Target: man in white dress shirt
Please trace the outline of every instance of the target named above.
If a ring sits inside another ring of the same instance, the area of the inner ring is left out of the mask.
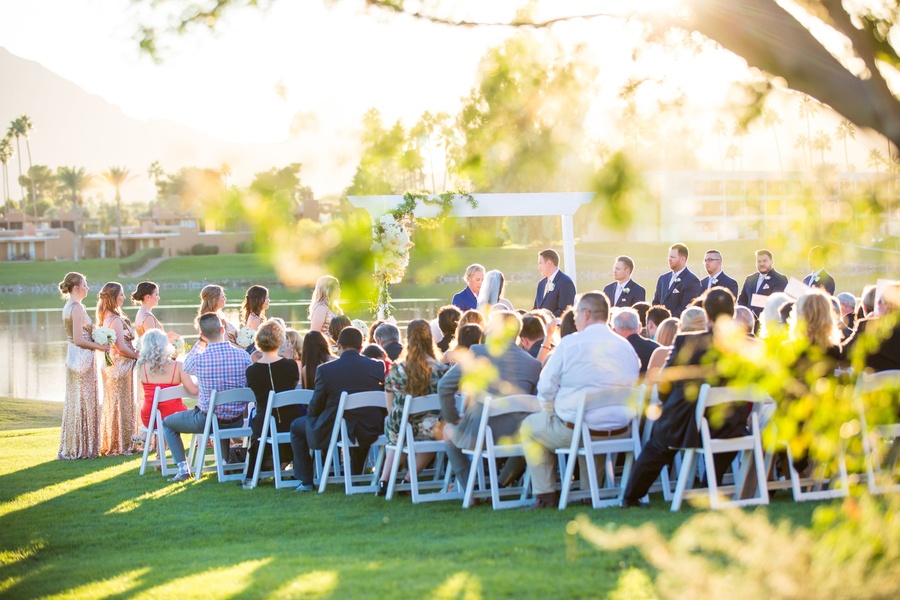
[[[531,469],[536,508],[553,507],[557,506],[555,449],[569,446],[573,433],[572,425],[575,420],[580,398],[585,393],[589,398],[600,393],[630,389],[639,380],[640,360],[631,345],[608,327],[609,301],[602,292],[594,291],[583,294],[576,303],[575,322],[578,333],[564,337],[551,356],[539,379],[537,389],[539,399],[544,410],[527,417],[520,428],[528,465]],[[633,409],[624,405],[601,407],[589,410],[584,417],[589,428],[601,437],[610,437],[626,433],[628,424],[633,415]]]

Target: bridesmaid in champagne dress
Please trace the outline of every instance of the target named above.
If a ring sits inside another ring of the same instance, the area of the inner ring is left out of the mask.
[[[57,459],[97,458],[99,450],[99,409],[98,384],[94,350],[106,351],[109,347],[92,342],[92,320],[81,302],[89,290],[86,279],[82,274],[70,271],[59,285],[60,292],[67,301],[62,314],[68,340],[66,360],[66,394],[63,409],[60,444]]]
[[[340,297],[340,285],[337,279],[329,275],[323,275],[317,281],[308,311],[308,317],[310,321],[310,331],[318,331],[327,337],[329,333],[329,327],[333,318],[337,315],[343,314],[338,302]]]
[[[216,313],[220,318],[225,329],[226,339],[234,346],[243,350],[244,348],[237,344],[238,329],[224,317],[221,310],[225,307],[227,299],[223,288],[218,285],[207,285],[200,291],[201,305],[196,316],[195,323],[199,323],[199,317],[208,313]]]
[[[129,455],[135,452],[133,435],[138,431],[137,416],[139,409],[135,393],[133,370],[138,355],[133,346],[134,336],[131,324],[121,309],[126,296],[120,283],[111,282],[104,285],[99,295],[97,307],[97,321],[116,331],[116,342],[111,351],[112,364],[102,369],[104,392],[101,423],[101,441],[100,454],[105,455]]]
[[[145,281],[138,284],[135,290],[131,295],[131,299],[133,304],[140,307],[135,318],[134,324],[134,328],[138,337],[142,337],[145,331],[152,328],[164,331],[166,330],[152,311],[158,304],[160,300],[159,287],[153,282]],[[181,337],[174,332],[167,332],[167,337],[170,343]]]

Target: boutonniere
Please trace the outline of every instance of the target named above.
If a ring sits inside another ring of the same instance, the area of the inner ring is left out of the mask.
[[[771,279],[771,276],[769,275],[767,275],[763,278],[767,281]]]
[[[622,290],[623,293],[626,294],[630,293],[630,288],[626,287],[625,286]]]
[[[814,278],[814,282],[817,283],[820,281],[820,275],[818,275]]]
[[[675,282],[676,284],[681,282],[681,278],[679,277],[674,280],[674,284]]]
[[[713,285],[715,285],[719,282],[718,281],[717,279],[713,279],[712,282]]]
[[[547,292],[551,292],[553,291],[555,287],[553,283],[552,282],[548,282],[546,285],[546,290]]]

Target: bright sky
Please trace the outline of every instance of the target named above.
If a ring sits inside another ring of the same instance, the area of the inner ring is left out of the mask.
[[[143,119],[165,118],[198,129],[222,140],[236,142],[276,142],[286,139],[295,116],[312,127],[353,129],[369,107],[379,108],[388,123],[400,117],[410,126],[424,110],[456,112],[462,96],[474,85],[477,65],[485,50],[512,33],[510,29],[486,27],[467,29],[433,25],[407,17],[362,10],[363,0],[277,0],[269,10],[244,9],[227,15],[215,34],[198,30],[182,38],[165,38],[171,49],[160,66],[139,53],[135,36],[138,10],[129,0],[0,0],[0,44],[16,55],[39,62],[57,74],[120,107],[128,115]],[[715,152],[709,125],[724,112],[730,81],[747,76],[743,61],[720,51],[695,57],[660,50],[650,63],[657,73],[636,70],[630,54],[639,25],[603,18],[557,25],[553,32],[567,42],[588,41],[600,67],[599,94],[591,125],[598,132],[609,131],[622,103],[616,96],[626,76],[657,76],[663,71],[687,94],[708,154]],[[561,12],[609,10],[636,5],[626,0],[555,0],[548,5]],[[460,17],[475,6],[480,17],[495,7],[497,21],[510,17],[507,0],[461,0]],[[640,6],[661,11],[677,6],[677,0],[642,0]],[[648,112],[655,110],[653,93],[640,99]],[[759,168],[776,169],[774,162]]]

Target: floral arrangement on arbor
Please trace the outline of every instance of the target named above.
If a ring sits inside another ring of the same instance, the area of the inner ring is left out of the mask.
[[[441,224],[451,211],[454,198],[461,197],[473,208],[477,207],[477,202],[471,194],[458,190],[436,195],[408,192],[403,197],[403,202],[393,210],[381,216],[373,225],[373,240],[371,248],[376,260],[374,277],[376,285],[373,310],[380,319],[389,317],[393,309],[388,285],[401,283],[409,264],[410,250],[414,245],[411,239],[411,228],[415,226],[430,230]],[[419,205],[440,206],[439,214],[433,218],[415,218],[415,210]]]

